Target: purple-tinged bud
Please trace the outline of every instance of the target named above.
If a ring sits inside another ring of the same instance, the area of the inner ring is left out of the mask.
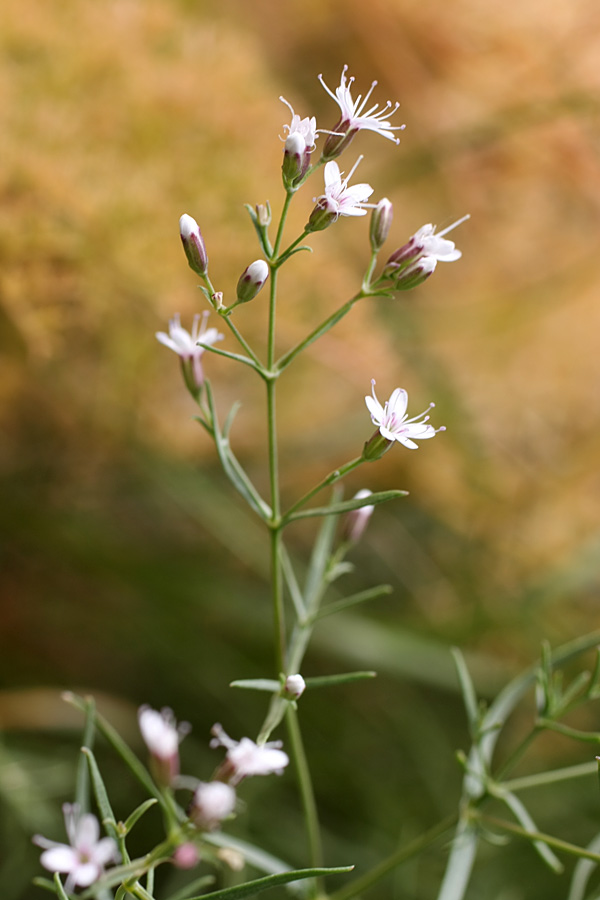
[[[193,271],[202,276],[206,274],[208,269],[208,258],[204,242],[198,225],[194,218],[184,213],[179,219],[180,234],[186,256],[190,267]]]
[[[268,263],[261,259],[255,261],[249,265],[241,275],[237,285],[237,303],[245,303],[253,300],[262,288],[266,281],[269,273]]]
[[[311,213],[308,221],[305,227],[305,232],[314,232],[324,230],[337,220],[339,214],[334,208],[326,196],[322,196],[317,202]]]
[[[370,228],[370,241],[373,252],[377,253],[381,248],[387,239],[391,225],[393,216],[393,209],[391,201],[386,198],[382,198],[374,209],[371,217]]]
[[[203,830],[213,830],[219,827],[223,820],[231,816],[235,812],[236,798],[236,792],[232,786],[221,781],[214,781],[206,783],[200,783],[195,791],[189,811],[189,815],[196,826]]]
[[[344,540],[354,543],[358,542],[361,538],[365,530],[375,508],[371,503],[349,512],[344,521],[342,534]],[[363,489],[358,491],[353,499],[365,499],[373,493],[369,490]]]
[[[288,188],[294,188],[299,184],[306,173],[310,164],[311,152],[303,135],[297,131],[289,134],[285,141],[284,157],[282,167],[282,173],[284,185]]]
[[[299,674],[288,675],[284,684],[284,694],[285,696],[295,700],[299,698],[305,690],[306,686],[304,678]]]
[[[412,236],[408,242],[400,248],[393,252],[388,259],[382,273],[386,276],[393,278],[398,271],[420,256],[423,252],[424,248],[423,242],[418,241],[416,236]]]
[[[200,862],[200,855],[195,845],[190,842],[186,842],[177,847],[173,855],[173,861],[177,868],[184,869],[184,870],[193,868]]]
[[[394,281],[394,289],[401,290],[409,290],[420,285],[433,273],[437,264],[437,260],[433,257],[423,256],[418,259],[399,272]]]
[[[348,147],[359,130],[359,127],[349,127],[351,123],[347,118],[342,117],[336,124],[332,130],[328,135],[323,148],[321,160],[325,162],[335,159],[341,155],[344,150]]]

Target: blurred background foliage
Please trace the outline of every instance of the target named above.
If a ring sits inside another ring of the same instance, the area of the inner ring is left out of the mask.
[[[281,421],[285,495],[291,498],[359,450],[372,429],[362,400],[374,376],[382,398],[400,383],[409,390],[413,413],[436,399],[436,421],[449,431],[415,455],[398,447],[347,487],[408,488],[410,497],[376,513],[347,582],[352,591],[386,580],[395,594],[359,612],[323,621],[304,675],[373,666],[378,680],[304,698],[302,714],[326,831],[328,863],[369,865],[455,807],[461,777],[452,752],[469,741],[447,647],[455,642],[465,649],[478,689],[486,697],[537,654],[542,637],[555,644],[597,626],[600,475],[599,243],[600,239],[599,86],[600,8],[594,0],[528,0],[506,6],[475,0],[285,0],[108,0],[4,1],[0,13],[0,449],[2,560],[0,659],[0,878],[4,900],[40,896],[28,883],[39,867],[32,831],[61,839],[60,802],[71,796],[80,722],[59,700],[62,687],[88,691],[139,750],[134,711],[139,702],[170,706],[195,727],[184,745],[184,769],[207,778],[216,761],[207,744],[209,727],[219,719],[233,736],[255,733],[265,701],[227,688],[233,678],[271,674],[265,535],[229,491],[180,381],[177,360],[153,339],[175,310],[189,323],[202,301],[181,250],[176,224],[182,211],[199,219],[207,243],[213,280],[229,297],[243,268],[258,255],[243,203],[280,202],[281,126],[289,120],[280,93],[300,112],[331,128],[337,111],[316,80],[319,71],[334,88],[345,62],[362,92],[377,78],[377,99],[400,99],[406,128],[399,146],[361,134],[344,160],[346,171],[363,151],[360,177],[395,203],[390,252],[426,221],[444,226],[467,211],[473,218],[455,234],[465,257],[404,298],[364,301],[338,329],[318,342],[282,383]],[[344,220],[312,241],[316,254],[293,259],[283,277],[279,340],[285,348],[354,292],[367,260],[367,222]],[[244,785],[248,807],[232,828],[299,865],[306,858],[293,778]],[[547,874],[529,847],[516,843],[485,853],[470,897],[500,900],[565,897],[565,880]],[[262,390],[248,374],[213,356],[206,364],[223,411],[242,398],[234,445],[258,484],[265,486]],[[532,805],[541,828],[585,843],[598,828],[598,794],[588,782],[547,791]],[[447,850],[443,849],[396,872],[372,897],[434,897]],[[541,742],[529,769],[589,759],[591,752],[558,739]],[[116,760],[99,750],[119,815],[136,802]],[[265,324],[265,294],[238,313],[241,330],[260,344]],[[321,177],[298,196],[291,225],[302,228]],[[291,535],[294,553],[304,560],[314,532],[308,523]]]

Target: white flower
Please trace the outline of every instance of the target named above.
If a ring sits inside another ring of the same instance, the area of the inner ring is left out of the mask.
[[[399,103],[392,104],[389,100],[381,109],[378,103],[365,110],[370,97],[378,81],[373,81],[369,90],[365,96],[359,95],[354,101],[350,90],[355,77],[345,78],[349,66],[345,65],[342,71],[340,84],[336,89],[334,94],[324,82],[322,75],[318,76],[323,87],[339,106],[341,114],[341,118],[335,129],[335,133],[342,134],[355,133],[360,130],[370,130],[398,144],[399,140],[392,131],[404,129],[404,125],[392,126],[388,120],[399,109]]]
[[[388,441],[398,441],[408,448],[413,449],[419,448],[415,441],[432,438],[437,432],[445,430],[445,426],[435,429],[428,422],[429,418],[428,411],[436,405],[431,403],[427,410],[417,416],[409,419],[406,414],[408,398],[407,392],[399,387],[395,389],[383,408],[378,401],[374,390],[376,381],[372,378],[372,396],[366,396],[365,401],[371,415],[372,421],[379,429],[380,434]]]
[[[423,226],[416,232],[411,240],[414,241],[415,248],[419,247],[424,257],[446,262],[458,260],[462,255],[461,251],[456,248],[454,242],[443,238],[443,235],[452,230],[464,221],[470,217],[467,215],[458,220],[436,235],[435,230],[435,226],[431,224],[427,224]]]
[[[208,315],[208,310],[201,315],[197,313],[194,317],[191,333],[181,326],[179,314],[175,314],[169,321],[169,333],[160,332],[156,333],[156,338],[164,345],[178,354],[183,361],[191,361],[193,379],[197,388],[201,387],[204,380],[201,358],[205,350],[205,346],[198,346],[198,342],[210,346],[223,339],[223,335],[215,328],[206,328],[206,322]]]
[[[293,109],[289,102],[282,97],[278,98],[287,105],[292,115],[291,124],[282,126],[287,133],[285,140],[287,147],[287,142],[293,135],[302,139],[304,149],[311,151],[315,149],[315,143],[317,135],[316,121],[316,117],[306,117],[302,119],[299,115],[295,114]]]
[[[324,170],[325,194],[318,200],[322,200],[326,203],[328,211],[335,214],[335,221],[340,215],[347,216],[361,216],[366,215],[366,211],[363,207],[373,192],[373,188],[364,182],[349,187],[348,183],[362,158],[360,156],[346,178],[342,179],[338,164],[334,161],[327,162]]]
[[[287,754],[281,750],[281,742],[270,742],[262,745],[258,745],[250,739],[245,737],[238,742],[231,739],[224,731],[220,725],[216,724],[212,729],[213,739],[209,745],[212,747],[224,746],[227,750],[226,758],[220,769],[218,777],[224,778],[233,785],[238,784],[244,777],[260,775],[281,774],[290,761]]]
[[[219,826],[221,822],[234,812],[236,803],[236,792],[232,786],[221,781],[214,781],[206,783],[200,783],[195,791],[190,810],[190,816],[198,827],[210,830]]]
[[[179,774],[179,743],[190,729],[189,723],[182,723],[178,725],[170,709],[165,708],[160,712],[154,710],[147,706],[142,706],[138,711],[138,722],[142,737],[152,757],[154,774],[161,783],[170,784],[175,776]]]
[[[91,814],[81,814],[78,805],[64,804],[63,810],[69,845],[50,841],[37,834],[33,839],[36,844],[44,849],[41,858],[41,864],[50,872],[68,873],[65,889],[68,894],[75,887],[88,887],[98,880],[107,864],[118,861],[118,854],[116,842],[110,836],[99,839],[100,827],[97,818]]]

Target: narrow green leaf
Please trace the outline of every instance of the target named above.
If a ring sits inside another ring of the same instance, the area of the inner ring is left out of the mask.
[[[477,830],[469,823],[461,820],[456,831],[444,876],[437,900],[462,900],[467,889],[476,854],[478,842]]]
[[[316,616],[319,619],[333,614],[356,605],[388,595],[394,591],[391,585],[380,585],[327,604],[326,606],[320,608]]]
[[[464,658],[459,649],[454,647],[451,650],[455,663],[467,716],[469,723],[471,736],[475,739],[478,733],[479,715],[479,710],[475,690],[467,667]]]
[[[76,781],[75,802],[82,812],[88,812],[90,808],[89,781],[89,772],[87,760],[83,754],[78,758]],[[85,720],[82,739],[82,746],[93,748],[95,725],[95,700],[91,697],[84,698],[85,708]]]
[[[241,900],[246,897],[252,896],[280,885],[309,878],[317,878],[332,874],[341,874],[351,872],[354,866],[347,867],[302,869],[267,876],[239,885],[195,897],[189,900]]]
[[[336,526],[336,519],[326,517],[319,530],[312,552],[306,579],[304,595],[307,612],[310,616],[314,616],[318,609],[323,590],[326,570],[331,558]],[[337,487],[333,489],[332,503],[336,503],[341,493],[341,489]]]
[[[36,886],[55,894],[56,890],[54,882],[47,878],[37,876],[32,879],[32,883]]]
[[[572,739],[587,743],[597,744],[600,743],[600,733],[588,732],[582,731],[549,719],[541,718],[537,720],[537,725],[546,729],[554,731]]]
[[[107,791],[95,759],[93,752],[88,747],[83,747],[81,751],[87,759],[94,792],[102,820],[109,835],[117,841],[119,837],[116,826],[116,821],[108,796]]]
[[[292,600],[298,621],[303,621],[306,614],[306,609],[303,596],[297,580],[291,560],[283,541],[280,542],[280,559],[285,582]]]
[[[145,813],[148,810],[153,806],[157,804],[157,801],[154,797],[140,804],[129,816],[124,823],[125,834],[128,834],[137,822]]]
[[[324,507],[316,507],[306,510],[302,510],[292,513],[285,518],[290,522],[296,520],[313,517],[340,515],[363,507],[367,505],[374,505],[407,496],[409,492],[401,490],[391,490],[372,494],[367,498],[355,498],[337,503]]]
[[[597,869],[597,864],[591,860],[587,859],[579,859],[574,869],[569,892],[567,900],[585,900],[587,892],[588,881],[592,875]],[[600,833],[588,844],[586,849],[593,853],[600,853]]]
[[[354,672],[344,673],[328,676],[323,676],[311,677],[306,679],[306,688],[333,687],[339,685],[356,681],[375,678],[378,674],[374,671],[356,671]]]
[[[97,728],[110,744],[151,796],[155,797],[162,807],[166,808],[166,802],[146,769],[113,727],[104,717],[97,713],[95,719]],[[66,700],[81,711],[85,712],[85,702],[79,697],[69,692],[63,695]]]
[[[503,800],[512,812],[519,823],[528,833],[539,831],[535,823],[522,801],[514,794],[509,791],[505,791],[499,795],[499,799]],[[531,840],[540,856],[555,873],[560,874],[564,869],[563,865],[547,844],[539,840]]]
[[[279,691],[281,687],[280,683],[273,679],[244,679],[231,682],[229,686],[245,689],[269,692]]]
[[[53,879],[56,891],[57,896],[62,900],[70,900],[62,884],[59,874],[55,872]]]
[[[252,359],[243,355],[221,349],[209,344],[203,344],[200,340],[197,345],[200,346],[206,351],[241,363],[250,367],[256,371],[260,372],[261,370]]]

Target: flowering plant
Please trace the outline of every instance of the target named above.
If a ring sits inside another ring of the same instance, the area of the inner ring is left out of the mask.
[[[233,739],[216,723],[210,747],[227,751],[210,777],[181,775],[179,746],[189,727],[176,723],[173,712],[139,708],[139,727],[149,755],[147,768],[95,709],[93,701],[67,696],[86,716],[76,804],[65,809],[70,845],[57,844],[39,836],[34,841],[45,849],[40,863],[55,875],[53,881],[40,881],[63,900],[84,887],[86,897],[153,900],[155,868],[169,861],[181,869],[192,869],[201,861],[218,871],[227,866],[239,871],[247,862],[262,872],[261,876],[214,891],[212,875],[203,874],[174,895],[179,900],[236,900],[278,885],[303,883],[308,897],[326,897],[329,874],[350,874],[352,866],[326,868],[311,770],[303,744],[299,711],[310,691],[373,676],[363,671],[311,678],[301,675],[307,648],[318,619],[390,592],[385,584],[332,601],[327,591],[350,567],[345,558],[361,537],[377,506],[404,496],[403,490],[361,491],[345,500],[339,485],[352,472],[378,459],[396,443],[413,450],[446,429],[430,422],[431,403],[423,413],[409,418],[407,390],[397,386],[382,406],[374,391],[364,399],[375,431],[351,460],[341,463],[302,496],[286,504],[280,489],[277,414],[277,381],[309,346],[326,334],[365,297],[390,297],[423,284],[441,262],[457,261],[462,254],[445,235],[468,216],[436,234],[432,224],[423,225],[378,268],[378,256],[390,235],[393,212],[389,198],[369,202],[376,190],[367,183],[349,184],[361,156],[345,177],[336,161],[362,129],[399,144],[395,132],[405,127],[389,123],[399,104],[369,105],[375,81],[365,96],[352,97],[353,80],[344,68],[335,94],[321,81],[341,112],[330,130],[318,129],[315,116],[299,117],[288,103],[292,121],[284,126],[282,176],[284,195],[279,221],[271,232],[271,206],[247,207],[262,255],[248,264],[233,286],[219,291],[212,282],[204,237],[195,219],[186,213],[180,218],[180,235],[190,268],[199,276],[207,309],[196,315],[188,332],[176,313],[167,332],[157,332],[158,340],[179,356],[185,385],[198,409],[197,420],[213,443],[224,474],[264,526],[270,544],[273,661],[264,678],[234,680],[232,687],[266,693],[268,701],[256,738]],[[463,658],[456,652],[456,664],[468,714],[473,747],[462,759],[466,775],[458,815],[431,828],[426,834],[334,892],[333,900],[350,900],[451,828],[458,829],[438,900],[462,900],[485,824],[481,808],[492,797],[506,804],[518,822],[511,830],[530,841],[550,866],[559,868],[550,837],[539,833],[511,783],[504,779],[512,764],[493,771],[493,754],[499,728],[537,677],[539,714],[533,729],[557,727],[557,720],[580,699],[598,697],[597,674],[563,692],[553,668],[592,646],[598,634],[544,658],[542,666],[515,680],[487,710],[478,704]],[[309,248],[303,242],[345,217],[362,218],[371,210],[366,266],[359,290],[293,346],[280,353],[276,341],[276,316],[280,270],[293,256]],[[294,771],[304,815],[309,853],[309,867],[297,870],[252,845],[227,835],[227,821],[244,810],[238,796],[249,777],[277,775],[287,777]],[[255,372],[266,391],[268,497],[257,488],[231,447],[235,405],[222,420],[214,388],[203,367],[211,354]],[[102,733],[150,796],[122,822],[116,819],[92,747],[95,733]],[[246,340],[236,321],[236,307],[253,301],[268,284],[267,351],[262,355]],[[289,206],[299,190],[322,166],[325,192],[316,198],[301,235],[284,244]],[[320,522],[304,583],[287,548],[284,534],[289,525],[305,518]],[[127,839],[138,821],[153,805],[159,808],[165,825],[165,839],[142,857],[130,858]],[[90,811],[89,779],[107,836],[100,838],[98,820]],[[269,740],[284,720],[287,727],[286,742]],[[206,323],[211,310],[223,331]],[[325,134],[321,154],[316,153],[317,140]],[[510,822],[496,826],[510,832]]]

